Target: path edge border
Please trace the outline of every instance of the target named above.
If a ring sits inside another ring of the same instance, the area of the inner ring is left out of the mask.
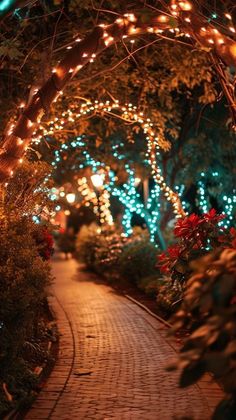
[[[174,326],[167,321],[162,318],[153,312],[146,306],[140,302],[129,295],[128,294],[124,294],[124,295],[127,299],[131,301],[140,307],[148,313],[153,317],[166,326],[166,327],[171,328]]]

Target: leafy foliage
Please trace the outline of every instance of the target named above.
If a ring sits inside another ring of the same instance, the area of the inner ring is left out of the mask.
[[[34,239],[36,228],[33,222],[24,217],[6,224],[1,229],[0,272],[0,362],[1,366],[0,383],[2,388],[3,383],[7,384],[8,390],[13,396],[14,399],[27,394],[27,386],[30,390],[30,385],[24,384],[24,375],[28,377],[30,366],[28,362],[24,357],[24,347],[28,341],[30,343],[38,338],[37,331],[37,324],[41,315],[43,302],[46,296],[45,287],[49,285],[51,279],[50,270],[47,262],[40,255],[42,252],[42,247]],[[16,372],[20,369],[22,377],[17,379]],[[34,376],[31,371],[32,382],[35,382]],[[6,401],[6,396],[1,394],[3,401]]]
[[[180,282],[176,281],[172,281],[169,276],[164,276],[158,281],[160,282],[160,286],[158,289],[157,297],[156,298],[158,306],[163,309],[166,313],[171,314],[173,314],[178,308],[179,307],[182,300],[184,289],[183,285]]]
[[[53,241],[47,226],[51,205],[48,196],[49,183],[39,186],[48,171],[48,166],[43,163],[34,163],[26,161],[16,172],[9,182],[5,192],[1,190],[2,194],[0,228],[1,237],[0,260],[0,361],[1,368],[0,377],[0,417],[11,406],[18,404],[19,400],[30,398],[32,389],[36,389],[37,379],[32,370],[35,362],[44,363],[47,359],[47,353],[41,350],[41,342],[46,329],[46,324],[42,329],[42,319],[45,315],[45,309],[46,289],[51,281],[50,267],[48,261],[53,251]],[[44,217],[44,223],[40,223],[40,216]],[[33,223],[33,216],[37,218],[37,223]]]
[[[4,200],[5,213],[8,215],[8,218],[17,218],[24,214],[26,214],[44,217],[46,221],[49,217],[50,212],[53,208],[53,204],[49,199],[49,192],[52,185],[52,181],[45,182],[46,177],[50,172],[50,166],[44,162],[36,162],[25,160],[17,169],[14,175],[9,181],[6,190]]]
[[[236,324],[235,320],[236,308],[236,251],[232,248],[228,248],[223,250],[219,250],[209,254],[192,264],[193,273],[188,281],[184,300],[181,308],[175,317],[174,331],[187,326],[191,331],[190,336],[186,339],[181,351],[179,359],[172,367],[181,369],[180,386],[184,387],[192,384],[198,381],[206,371],[210,372],[221,382],[228,397],[219,404],[216,409],[213,418],[219,420],[230,420],[235,418],[236,412],[236,370],[235,366],[236,348]]]
[[[147,235],[143,235],[135,238],[127,243],[124,247],[120,255],[118,265],[119,273],[120,277],[125,279],[135,284],[141,279],[145,277],[151,276],[157,272],[156,268],[156,264],[157,250],[154,244],[151,243]]]
[[[158,256],[160,270],[164,274],[161,286],[158,291],[157,298],[158,305],[170,313],[176,312],[183,298],[187,280],[192,275],[192,267],[191,262],[197,259],[201,256],[206,255],[212,250],[219,248],[224,248],[234,243],[234,227],[228,231],[218,226],[218,222],[225,216],[215,214],[217,212],[213,209],[201,216],[193,214],[177,221],[174,230],[174,234],[177,241],[174,245],[168,247],[167,251]]]
[[[162,253],[159,257],[159,264],[162,271],[171,275],[173,281],[177,280],[181,283],[185,282],[191,273],[191,269],[189,263],[193,260],[206,253],[210,249],[218,247],[227,239],[224,234],[224,230],[219,227],[218,223],[224,216],[215,214],[217,212],[213,209],[208,213],[199,216],[193,213],[193,214],[177,221],[174,231],[175,236],[178,242],[174,245],[169,247],[166,252]]]
[[[82,226],[77,236],[76,243],[76,252],[77,258],[87,266],[87,268],[92,270],[94,269],[95,259],[96,248],[98,244],[98,237],[99,239],[98,230],[98,226],[94,223],[88,226],[86,225]]]
[[[130,238],[126,238],[113,228],[108,228],[101,231],[95,224],[88,227],[82,227],[77,237],[77,253],[78,259],[83,261],[87,267],[104,276],[110,280],[125,280],[133,283],[137,285],[142,278],[157,274],[156,265],[156,260],[157,250],[154,245],[150,243],[148,235],[142,231],[141,234],[138,228]]]

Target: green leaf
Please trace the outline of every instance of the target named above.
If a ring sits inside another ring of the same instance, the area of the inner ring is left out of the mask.
[[[234,400],[232,399],[223,399],[216,408],[212,418],[212,420],[235,420],[236,418],[236,404]]]

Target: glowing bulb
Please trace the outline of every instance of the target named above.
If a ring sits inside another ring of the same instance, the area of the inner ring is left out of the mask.
[[[95,188],[101,188],[103,186],[105,175],[103,174],[95,174],[91,176],[91,180]]]
[[[75,201],[75,194],[73,193],[69,193],[66,195],[66,199],[69,204],[73,204]]]
[[[166,15],[160,15],[157,19],[158,21],[163,22],[167,22],[168,18]]]
[[[192,8],[192,6],[189,2],[185,1],[186,2],[180,1],[179,4],[180,8],[185,11],[190,11]]]

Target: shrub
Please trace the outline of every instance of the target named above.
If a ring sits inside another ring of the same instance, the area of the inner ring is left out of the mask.
[[[37,324],[42,311],[43,302],[46,296],[45,288],[49,285],[51,278],[49,265],[41,255],[42,250],[41,245],[37,244],[35,238],[35,233],[37,226],[31,221],[26,218],[9,221],[5,220],[1,227],[0,268],[0,361],[1,368],[0,375],[1,390],[4,383],[8,388],[9,392],[15,397],[25,394],[23,384],[21,390],[20,380],[17,376],[17,371],[29,379],[30,375],[33,376],[24,357],[24,350],[26,343],[31,343],[35,338],[37,334]],[[3,407],[6,408],[7,404],[3,403]],[[25,384],[26,387],[25,392],[29,384]]]
[[[94,222],[90,225],[86,225],[82,226],[78,233],[76,241],[76,255],[79,261],[84,262],[88,269],[94,270],[95,266],[95,258],[96,250],[99,240],[99,234],[98,227]]]
[[[49,260],[52,256],[54,252],[54,246],[53,237],[48,230],[46,226],[40,226],[36,225],[34,226],[33,237],[34,239],[38,248],[39,254],[43,260]]]
[[[183,283],[187,280],[191,273],[191,269],[190,262],[209,252],[210,249],[214,249],[220,246],[225,238],[224,231],[217,223],[225,217],[221,215],[217,215],[215,210],[213,209],[207,213],[200,216],[193,214],[187,217],[178,220],[175,226],[174,233],[177,240],[176,244],[168,248],[166,252],[162,253],[159,257],[159,265],[162,272],[166,274],[170,274],[173,281],[176,280]]]
[[[206,371],[210,371],[221,382],[228,397],[221,402],[216,409],[213,418],[220,420],[232,420],[236,418],[236,295],[236,250],[232,248],[218,250],[206,256],[192,264],[193,273],[187,284],[185,296],[181,308],[177,313],[174,319],[174,331],[184,327],[190,328],[191,335],[186,339],[178,361],[171,368],[181,368],[180,386],[185,387],[197,382]],[[232,241],[232,245],[236,246],[236,236]]]
[[[161,290],[157,298],[158,305],[164,306],[172,313],[178,306],[183,296],[186,282],[192,273],[191,262],[203,255],[207,255],[209,251],[221,247],[225,247],[229,245],[231,240],[231,231],[227,232],[223,228],[219,227],[219,222],[225,217],[222,215],[217,215],[215,210],[213,209],[207,213],[200,216],[193,214],[177,221],[174,231],[177,243],[170,247],[158,257],[160,270],[166,275],[166,281]]]
[[[76,244],[76,250],[78,259],[86,264],[88,268],[104,276],[110,280],[119,278],[136,283],[142,278],[157,274],[156,265],[156,261],[157,251],[154,245],[150,243],[149,238],[145,231],[141,230],[137,230],[132,237],[128,238],[122,236],[120,232],[113,227],[103,228],[101,232],[95,224],[88,226],[83,226],[78,233]]]
[[[35,163],[24,160],[23,164],[15,171],[14,176],[10,178],[3,195],[1,196],[0,221],[1,244],[0,251],[0,382],[0,417],[3,418],[3,413],[11,406],[17,404],[19,399],[30,397],[30,391],[35,386],[37,379],[31,370],[34,365],[35,358],[41,356],[45,362],[45,353],[40,345],[42,338],[42,329],[39,324],[45,316],[45,305],[46,289],[51,279],[50,269],[47,261],[52,254],[53,248],[52,238],[46,227],[46,220],[50,214],[50,210],[53,204],[47,195],[52,181],[44,181],[49,169],[47,164],[41,162]],[[38,220],[42,214],[45,225],[33,223],[32,217]],[[31,355],[34,348],[34,356]],[[10,393],[13,398],[11,402]]]
[[[118,267],[119,275],[122,278],[137,284],[140,279],[150,276],[157,273],[156,267],[157,251],[154,244],[150,242],[148,237],[142,236],[134,239],[135,240],[130,239],[124,247],[122,252],[119,257],[118,263]]]
[[[107,228],[105,232],[104,229],[99,238],[95,252],[95,260],[94,267],[95,271],[104,276],[108,279],[111,280],[117,279],[119,275],[119,258],[122,252],[123,246],[127,242],[127,238],[122,237],[119,232],[115,231],[114,228]]]
[[[139,289],[140,289],[146,293],[148,295],[154,297],[158,294],[162,284],[162,278],[160,278],[160,276],[156,274],[140,279],[137,284]]]
[[[183,295],[183,287],[181,283],[177,281],[173,281],[169,276],[163,276],[160,280],[160,286],[157,292],[157,298],[156,298],[158,306],[162,309],[169,314],[173,313],[177,310],[181,303]]]

